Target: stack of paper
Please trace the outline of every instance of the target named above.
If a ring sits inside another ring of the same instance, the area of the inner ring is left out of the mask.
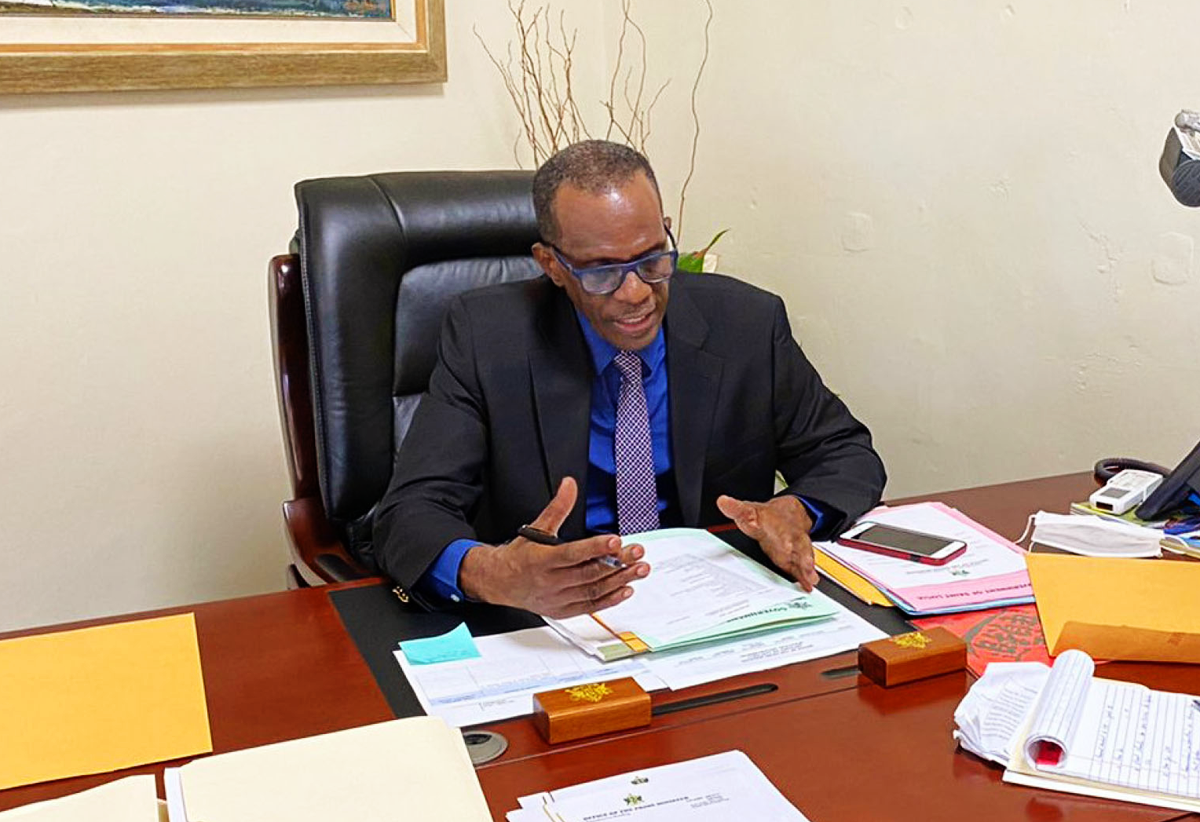
[[[586,820],[634,818],[642,822],[669,822],[676,820],[723,822],[730,820],[754,820],[758,822],[806,822],[806,817],[789,802],[742,751],[731,751],[712,756],[631,772],[549,792],[519,798],[520,808],[507,814],[507,822],[582,822]]]
[[[1180,534],[1200,529],[1200,514],[1194,506],[1180,511],[1172,512],[1170,516],[1154,520],[1143,520],[1136,516],[1136,509],[1132,509],[1123,514],[1117,514],[1097,508],[1088,502],[1075,502],[1070,505],[1070,513],[1096,516],[1161,531],[1166,534]]]
[[[462,727],[486,723],[531,713],[534,693],[633,676],[646,691],[664,688],[664,684],[650,673],[639,659],[620,660],[606,665],[582,652],[547,626],[474,638],[475,655],[457,659],[430,660],[426,657],[411,658],[401,649],[393,653],[426,713],[439,716],[451,725]],[[464,625],[455,631],[466,630]]]
[[[1160,547],[1173,552],[1200,558],[1200,511],[1193,505],[1172,513],[1170,517],[1153,521],[1144,521],[1136,516],[1135,509],[1120,515],[1098,509],[1087,502],[1071,503],[1070,509],[1072,513],[1094,515],[1153,529],[1160,534]]]
[[[1164,535],[1160,541],[1161,548],[1175,553],[1185,555],[1200,559],[1200,530],[1183,533]]]
[[[159,822],[159,812],[153,775],[139,775],[117,780],[86,791],[9,810],[0,813],[0,822],[121,822]]]
[[[956,738],[967,750],[1007,766],[1004,781],[1047,789],[1110,798],[1189,811],[1200,811],[1200,699],[1190,695],[1153,691],[1141,685],[1093,678],[1094,662],[1083,652],[1069,651],[1059,656],[1051,670],[1038,663],[992,664],[955,710]]]
[[[930,502],[894,507],[881,507],[864,516],[861,521],[869,521],[964,541],[968,547],[962,555],[941,565],[924,564],[829,542],[814,543],[817,551],[842,566],[842,571],[855,575],[884,594],[905,613],[916,616],[985,609],[1033,602],[1033,594],[1024,560],[1025,552],[1017,545],[942,503]],[[818,569],[838,582],[838,576],[823,569],[824,562],[818,562]]]
[[[164,773],[171,822],[242,822],[246,820],[286,820],[290,822],[325,822],[344,819],[359,822],[391,822],[396,819],[437,820],[444,822],[484,822],[491,817],[460,733],[434,717],[414,717],[199,759]]]
[[[829,620],[669,651],[603,663],[573,645],[548,626],[472,639],[463,624],[451,632],[460,648],[470,642],[470,650],[454,656],[428,653],[413,654],[408,641],[394,654],[424,710],[462,728],[532,713],[532,696],[538,692],[632,676],[647,691],[684,688],[742,674],[756,672],[851,650],[866,642],[882,638],[886,634],[815,590],[810,596],[835,612]]]
[[[744,555],[707,531],[696,529],[669,529],[625,536],[625,541],[643,544],[652,574],[634,584],[634,596],[600,613],[547,622],[569,640],[595,656],[607,661],[649,651],[661,651],[788,626],[794,626],[829,619],[836,613],[826,601],[804,594],[797,586]]]

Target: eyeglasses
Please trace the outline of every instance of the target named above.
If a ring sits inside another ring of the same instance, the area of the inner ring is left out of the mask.
[[[583,268],[576,268],[569,263],[559,249],[552,244],[548,244],[562,266],[578,279],[583,290],[591,295],[609,295],[620,288],[628,273],[632,271],[646,284],[655,284],[668,280],[675,271],[678,261],[678,252],[674,238],[670,231],[664,227],[671,246],[669,250],[654,252],[627,262]]]

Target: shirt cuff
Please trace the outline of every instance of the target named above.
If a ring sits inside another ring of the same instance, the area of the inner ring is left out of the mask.
[[[795,495],[798,500],[803,504],[808,511],[813,523],[809,533],[814,535],[820,533],[823,522],[828,519],[826,512],[821,504],[799,495]]]
[[[459,570],[463,559],[468,550],[481,543],[468,539],[458,539],[449,544],[432,564],[418,580],[415,586],[420,593],[442,604],[463,602],[467,599],[458,586]]]

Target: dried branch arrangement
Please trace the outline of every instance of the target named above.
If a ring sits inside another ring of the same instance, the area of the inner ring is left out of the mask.
[[[647,36],[632,14],[632,0],[620,0],[622,16],[615,63],[606,99],[598,101],[605,121],[601,130],[590,131],[576,96],[572,70],[579,29],[568,29],[562,10],[555,15],[550,4],[528,8],[525,0],[508,0],[516,34],[501,59],[475,29],[475,35],[501,77],[523,126],[513,146],[518,165],[522,165],[522,141],[530,152],[535,166],[571,143],[602,134],[605,139],[620,140],[650,157],[647,147],[651,136],[653,110],[671,82],[670,78],[652,86],[647,75]],[[690,103],[693,126],[688,172],[679,192],[678,212],[675,224],[677,235],[681,236],[687,187],[693,177],[701,127],[696,98],[708,59],[713,8],[710,0],[703,0],[708,11],[703,30],[703,55],[692,82]]]

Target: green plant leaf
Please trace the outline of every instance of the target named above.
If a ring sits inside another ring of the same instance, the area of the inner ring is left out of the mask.
[[[677,266],[677,270],[690,273],[702,273],[703,269],[703,256],[699,251],[680,255]]]
[[[715,246],[715,244],[731,229],[725,228],[718,232],[712,239],[707,246],[698,252],[694,252],[702,259],[705,254]]]
[[[730,229],[726,228],[718,232],[704,248],[697,251],[682,253],[678,261],[677,270],[692,273],[703,273],[703,269],[705,256]]]

